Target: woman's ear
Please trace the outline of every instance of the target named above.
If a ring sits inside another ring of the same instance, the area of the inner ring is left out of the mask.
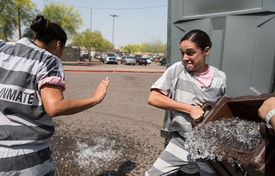
[[[57,56],[57,57],[61,57],[63,54],[64,46],[63,46],[61,41],[60,40],[56,40],[52,43],[54,43],[54,48],[51,53]]]
[[[210,52],[211,48],[210,47],[206,47],[203,52],[205,52],[203,53],[207,56]]]
[[[63,48],[62,43],[59,39],[58,41],[57,39],[56,46],[58,49]]]

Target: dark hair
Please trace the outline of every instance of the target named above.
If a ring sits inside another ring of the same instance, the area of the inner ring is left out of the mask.
[[[197,29],[193,30],[192,30],[185,34],[180,41],[180,43],[185,40],[189,40],[195,43],[197,46],[198,47],[203,50],[207,47],[212,47],[212,43],[210,39],[210,38],[207,33],[201,30]]]
[[[35,39],[36,39],[46,44],[48,44],[53,40],[60,40],[62,44],[63,48],[65,45],[67,40],[67,36],[65,32],[58,24],[52,23],[41,15],[39,15],[34,18],[30,27],[35,33]]]

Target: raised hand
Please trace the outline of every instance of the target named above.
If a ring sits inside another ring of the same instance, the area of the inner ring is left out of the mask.
[[[106,96],[109,83],[109,78],[107,77],[99,83],[98,86],[95,91],[93,95],[93,98],[97,101],[95,102],[100,103],[104,98]]]

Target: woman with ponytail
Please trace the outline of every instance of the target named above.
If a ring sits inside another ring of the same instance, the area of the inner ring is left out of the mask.
[[[54,175],[54,165],[51,156],[51,148],[48,141],[54,132],[54,127],[52,121],[52,117],[62,115],[67,115],[80,112],[92,107],[102,101],[106,95],[109,82],[108,78],[101,81],[94,93],[84,99],[74,100],[64,98],[63,93],[65,89],[64,73],[62,67],[59,57],[61,57],[67,40],[67,36],[63,29],[57,24],[51,22],[41,15],[34,18],[30,27],[35,33],[35,39],[23,38],[16,42],[0,42],[0,175],[22,175],[31,176]]]

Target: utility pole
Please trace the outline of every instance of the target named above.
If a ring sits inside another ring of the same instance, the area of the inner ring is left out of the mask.
[[[90,32],[92,32],[92,8],[90,8]]]
[[[114,47],[114,32],[115,22],[115,18],[119,16],[115,14],[113,14],[109,16],[113,17],[113,24],[112,37],[112,43]]]

